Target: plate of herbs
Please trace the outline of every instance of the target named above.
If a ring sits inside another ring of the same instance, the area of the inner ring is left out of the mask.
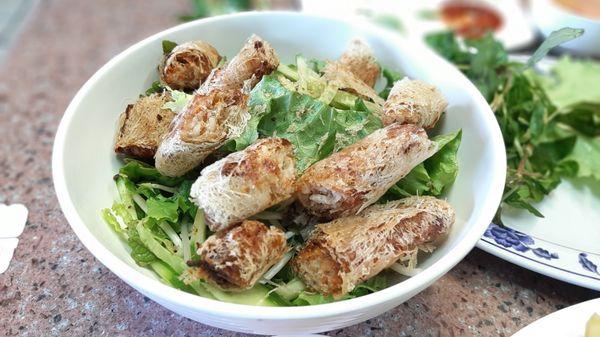
[[[507,152],[508,170],[503,198],[495,218],[477,246],[490,253],[520,266],[563,281],[593,289],[600,290],[600,174],[600,62],[596,60],[573,59],[566,56],[559,58],[544,57],[551,48],[582,34],[581,30],[565,28],[552,34],[530,58],[509,55],[504,47],[490,35],[477,40],[459,40],[450,33],[437,33],[427,37],[426,42],[442,56],[457,66],[478,88],[489,102],[502,131]]]

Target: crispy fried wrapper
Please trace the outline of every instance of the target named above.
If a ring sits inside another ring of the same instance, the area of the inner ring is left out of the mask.
[[[431,197],[410,197],[400,200],[371,206],[359,215],[340,218],[325,224],[319,224],[313,232],[304,246],[292,261],[292,268],[296,275],[311,288],[321,293],[339,298],[351,291],[359,284],[376,275],[419,247],[438,240],[446,234],[455,221],[455,214],[451,205],[444,201]]]
[[[197,89],[207,78],[214,68],[216,68],[221,59],[221,57],[215,48],[207,42],[198,40],[184,43],[177,46],[168,54],[164,57],[163,61],[159,66],[159,73],[161,82],[169,86],[171,89],[188,91]]]
[[[222,145],[228,140],[237,136],[241,133],[250,117],[247,105],[249,91],[262,77],[277,68],[279,61],[272,47],[265,41],[256,36],[252,36],[246,43],[240,52],[223,68],[214,70],[206,81],[201,85],[183,111],[176,117],[171,125],[170,130],[161,143],[155,157],[157,169],[163,174],[169,176],[181,176],[197,166],[212,152]]]
[[[307,169],[297,182],[296,197],[311,214],[327,219],[356,214],[379,199],[389,188],[406,175],[417,165],[434,154],[437,150],[437,144],[428,139],[427,135],[422,128],[412,125],[394,124],[376,131],[361,140],[322,160]]]
[[[227,228],[269,207],[288,199],[292,196],[296,177],[295,162],[292,145],[288,140],[281,138],[264,138],[243,150],[233,153],[203,169],[200,176],[193,185],[191,189],[191,197],[196,204],[204,210],[206,222],[212,231],[219,231]]]
[[[380,73],[380,68],[369,46],[362,39],[353,39],[350,43],[345,51],[336,62],[338,64],[351,72],[359,79],[364,82],[367,86],[372,87],[375,85]]]
[[[184,282],[190,283],[196,280],[201,279],[226,291],[241,291],[253,287],[263,274],[272,266],[282,258],[285,253],[289,250],[284,233],[281,229],[274,227],[269,227],[258,221],[246,220],[241,225],[230,230],[217,233],[208,238],[198,249],[198,254],[201,258],[197,266],[190,268],[185,275]]]
[[[381,118],[385,126],[393,123],[408,124],[414,124],[427,129],[433,128],[440,118],[448,104],[441,92],[436,87],[419,80],[413,80],[405,77],[401,80],[396,82],[392,88],[388,98],[384,104],[384,109]]]

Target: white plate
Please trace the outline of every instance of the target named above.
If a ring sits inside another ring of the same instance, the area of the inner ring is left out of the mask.
[[[530,324],[516,333],[511,337],[538,337],[542,336],[563,337],[584,337],[585,329],[588,319],[595,313],[600,314],[600,299],[595,299],[571,306],[546,316]]]
[[[556,279],[591,289],[600,290],[600,207],[600,183],[590,178],[581,179],[566,179],[541,202],[534,205],[546,217],[538,218],[523,210],[507,209],[503,218],[506,228],[501,228],[492,223],[476,246],[511,263]],[[545,58],[537,67],[546,72],[554,62],[553,58]],[[524,57],[514,57],[522,61]]]
[[[357,16],[357,20],[365,20],[363,16],[356,13],[370,12],[377,16],[395,17],[402,26],[401,31],[411,38],[421,40],[429,33],[448,30],[447,26],[438,19],[431,19],[424,17],[423,13],[437,10],[445,0],[409,1],[387,0],[302,0],[302,10],[306,12],[337,17]],[[490,0],[480,0],[474,2],[479,2],[496,10],[502,19],[502,26],[494,35],[508,49],[516,49],[526,47],[534,41],[535,37],[534,30],[526,17],[525,12],[517,0],[494,1]]]

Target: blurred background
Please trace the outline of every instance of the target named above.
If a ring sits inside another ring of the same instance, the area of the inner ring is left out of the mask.
[[[470,38],[491,37],[503,44],[513,58],[532,54],[551,32],[563,27],[584,28],[584,35],[551,50],[551,55],[568,61],[559,63],[564,86],[556,87],[551,80],[542,81],[554,105],[568,107],[583,102],[593,102],[596,115],[600,102],[600,0],[500,0],[496,1],[322,0],[166,0],[0,0],[0,136],[0,203],[24,202],[32,211],[11,270],[0,278],[0,331],[14,336],[36,335],[43,331],[51,335],[124,335],[124,331],[136,331],[141,335],[213,336],[240,336],[206,327],[173,314],[127,286],[91,256],[68,227],[56,202],[51,177],[50,158],[55,132],[66,106],[83,83],[102,65],[129,46],[146,37],[183,22],[221,14],[252,10],[291,10],[376,23],[415,41],[422,41],[433,32],[451,30],[459,36]],[[438,282],[403,305],[370,321],[332,333],[341,336],[382,336],[391,327],[401,336],[438,336],[444,333],[508,336],[534,320],[564,307],[598,296],[596,292],[547,278],[500,260],[480,250],[474,250],[465,260]],[[497,70],[507,65],[482,52],[482,58]],[[481,69],[483,74],[472,72],[465,74],[473,80],[488,74]],[[580,234],[579,241],[595,237],[582,231],[571,230]],[[600,135],[593,134],[595,145],[600,153]],[[440,50],[452,51],[452,45],[437,44]],[[597,273],[596,265],[587,264],[590,273]],[[575,260],[574,271],[583,272]],[[494,49],[498,55],[504,55],[503,50]]]

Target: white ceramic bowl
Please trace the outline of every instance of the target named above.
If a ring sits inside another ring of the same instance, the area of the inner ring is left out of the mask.
[[[96,258],[123,280],[140,292],[174,312],[203,323],[235,331],[268,334],[321,332],[354,324],[378,315],[400,304],[424,289],[458,263],[473,247],[489,223],[500,201],[505,177],[505,152],[499,128],[490,109],[475,87],[453,67],[421,45],[407,42],[392,33],[376,27],[294,13],[248,13],[210,18],[181,25],[152,36],[134,45],[112,59],[95,74],[78,92],[67,109],[58,130],[53,150],[53,178],[60,205],[75,233]],[[111,205],[117,194],[111,178],[121,166],[112,149],[117,117],[127,103],[133,102],[157,77],[155,69],[162,55],[161,40],[167,39],[179,42],[200,38],[211,43],[224,55],[233,56],[252,32],[260,35],[273,45],[283,62],[291,62],[296,54],[301,53],[309,57],[332,59],[339,56],[351,38],[361,36],[370,44],[381,64],[401,70],[410,76],[435,84],[449,100],[449,108],[440,128],[443,133],[463,128],[463,140],[459,154],[460,170],[457,180],[447,197],[456,209],[457,221],[447,240],[430,256],[422,261],[423,272],[394,286],[370,295],[346,301],[310,307],[254,307],[225,303],[192,295],[164,285],[148,270],[137,266],[130,257],[126,246],[100,217],[100,209]]]
[[[585,30],[584,34],[578,38],[566,43],[562,44],[561,48],[565,49],[572,53],[584,56],[600,56],[600,20],[596,20],[579,15],[555,3],[551,0],[536,0],[531,2],[531,16],[534,23],[546,38],[551,32],[564,27],[581,28]]]

